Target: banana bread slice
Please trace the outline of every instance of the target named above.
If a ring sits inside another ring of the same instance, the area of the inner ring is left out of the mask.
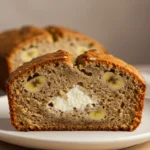
[[[105,52],[105,49],[97,42],[79,33],[76,33],[73,31],[59,27],[47,27],[46,30],[33,26],[25,26],[27,27],[23,27],[20,29],[16,29],[4,32],[0,34],[0,73],[1,71],[0,78],[0,87],[1,89],[5,89],[5,84],[6,80],[11,72],[13,71],[24,63],[30,61],[34,58],[45,54],[51,52],[53,52],[59,49],[64,49],[69,50],[69,52],[75,55],[81,54],[84,51],[91,48],[100,49],[101,52]]]
[[[111,55],[103,54],[97,50],[89,50],[75,59],[69,53],[59,49],[59,51],[36,58],[20,67],[10,75],[6,85],[9,102],[11,122],[16,129],[23,131],[28,131],[59,130],[119,130],[132,131],[137,128],[141,121],[146,86],[140,73],[135,68],[116,58]]]

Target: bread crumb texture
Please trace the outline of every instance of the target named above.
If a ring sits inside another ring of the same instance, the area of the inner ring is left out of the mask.
[[[37,131],[60,130],[99,130],[116,131],[120,130],[127,131],[133,131],[138,127],[141,121],[146,86],[140,73],[132,66],[127,64],[111,55],[103,53],[97,50],[90,50],[74,59],[73,55],[63,50],[52,53],[50,53],[34,59],[30,62],[25,63],[25,64],[12,73],[7,81],[7,91],[9,102],[11,121],[12,125],[18,130],[23,131]]]

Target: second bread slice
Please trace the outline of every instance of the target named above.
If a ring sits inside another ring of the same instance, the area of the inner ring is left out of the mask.
[[[32,59],[45,54],[47,53],[54,52],[59,49],[65,49],[71,53],[75,56],[76,56],[91,48],[99,49],[101,52],[105,52],[105,49],[97,42],[88,37],[85,36],[80,33],[75,32],[71,30],[60,27],[50,26],[45,29],[38,28],[34,26],[28,26],[17,29],[16,29],[4,32],[0,34],[0,72],[1,70],[0,77],[0,88],[5,89],[5,82],[11,72],[13,71],[23,64],[23,63],[31,61]]]

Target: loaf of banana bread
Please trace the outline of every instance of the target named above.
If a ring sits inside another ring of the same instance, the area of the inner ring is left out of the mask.
[[[16,129],[21,131],[68,130],[119,130],[132,131],[136,129],[141,122],[143,106],[144,102],[145,90],[146,89],[144,81],[140,73],[134,68],[121,60],[116,58],[111,55],[102,53],[97,50],[90,50],[75,58],[69,53],[60,49],[59,51],[41,56],[32,60],[31,62],[26,63],[11,74],[7,82],[7,91],[9,102],[11,122]]]
[[[5,84],[6,80],[11,72],[13,71],[24,63],[30,61],[34,58],[45,54],[51,52],[53,52],[59,49],[64,49],[69,50],[72,54],[76,55],[80,54],[86,50],[93,48],[99,49],[101,52],[105,52],[105,49],[97,42],[79,33],[60,27],[47,27],[46,29],[42,29],[34,26],[25,26],[27,27],[23,27],[20,29],[16,29],[4,32],[0,34],[0,83],[0,87],[1,89],[5,89]]]

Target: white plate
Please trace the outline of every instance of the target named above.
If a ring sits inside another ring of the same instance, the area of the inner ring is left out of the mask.
[[[10,124],[8,105],[7,97],[6,96],[2,96],[1,98],[0,96],[0,140],[21,146],[33,148],[46,149],[54,149],[65,150],[69,149],[71,150],[75,149],[98,150],[103,149],[101,150],[108,149],[117,149],[129,147],[138,144],[145,142],[150,140],[150,126],[149,128],[150,122],[150,102],[149,100],[145,100],[145,106],[143,115],[143,119],[142,123],[136,131],[132,132],[123,132],[117,131],[119,132],[93,131],[78,131],[80,132],[72,131],[60,131],[30,132],[19,132],[14,129]]]

